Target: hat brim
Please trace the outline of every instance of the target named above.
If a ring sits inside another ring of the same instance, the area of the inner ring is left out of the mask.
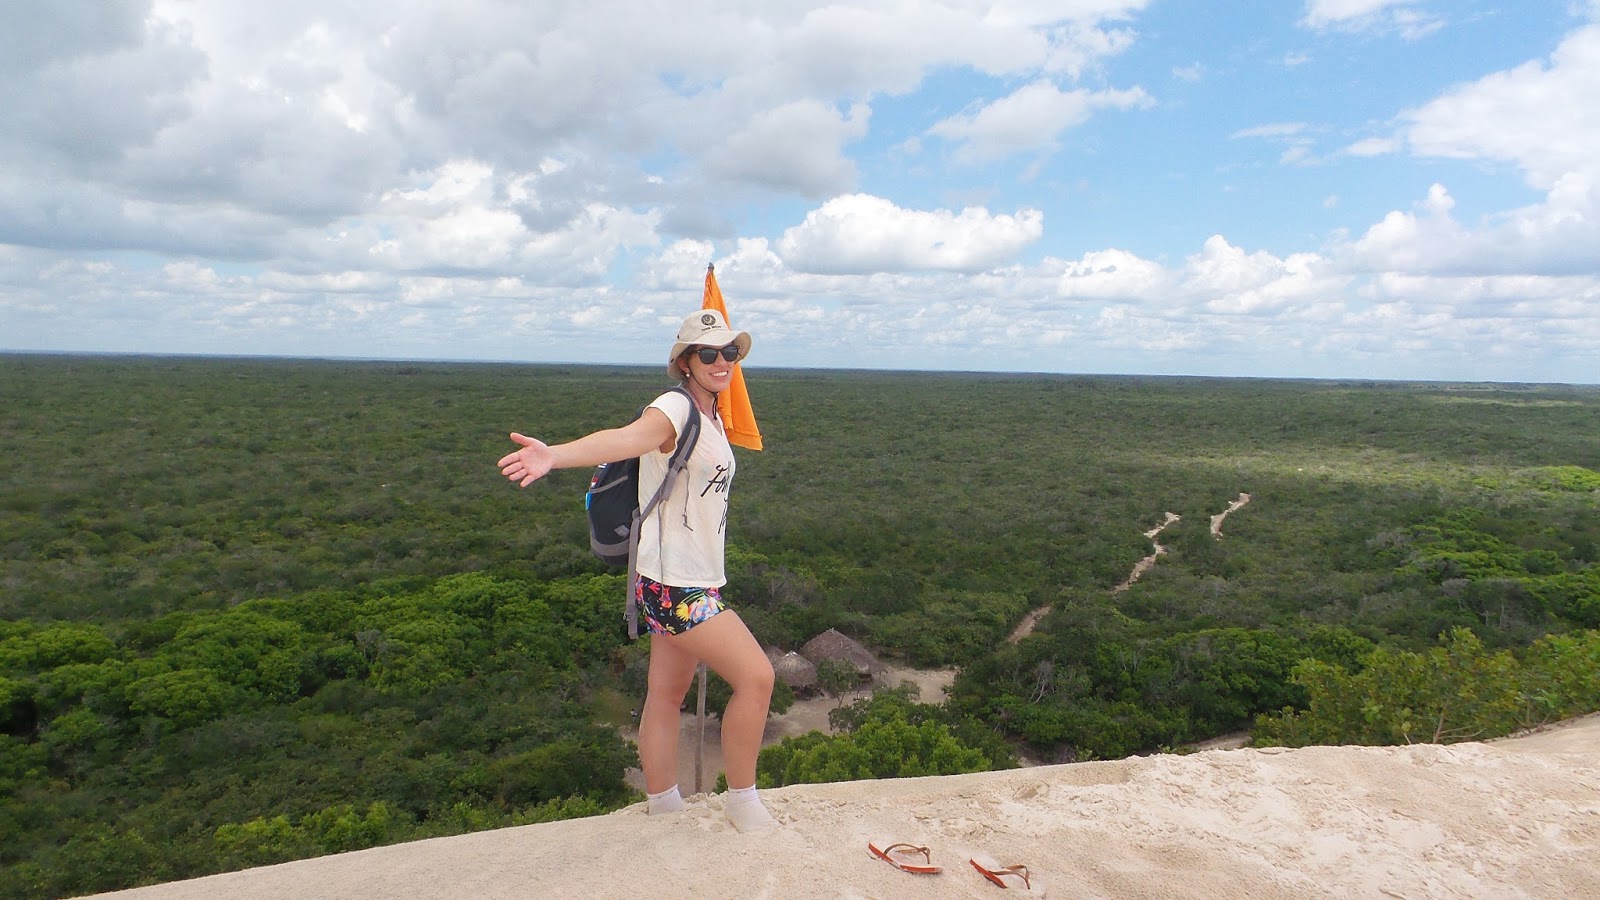
[[[706,332],[700,335],[693,342],[679,341],[674,343],[668,360],[667,369],[669,376],[675,379],[681,378],[682,374],[677,368],[677,360],[688,348],[701,346],[718,348],[731,344],[738,346],[740,353],[739,363],[748,358],[752,344],[751,338],[748,332],[725,329],[719,329]]]

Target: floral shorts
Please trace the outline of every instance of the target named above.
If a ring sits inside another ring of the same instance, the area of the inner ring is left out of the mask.
[[[635,592],[635,599],[650,634],[681,634],[702,623],[726,609],[719,588],[679,587],[667,586],[640,575]]]

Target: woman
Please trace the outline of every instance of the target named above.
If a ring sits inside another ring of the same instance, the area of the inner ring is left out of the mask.
[[[702,417],[700,436],[689,459],[689,467],[641,526],[638,545],[636,599],[651,639],[647,694],[639,730],[639,753],[652,815],[686,809],[677,781],[680,710],[700,662],[706,664],[734,689],[722,719],[722,749],[729,788],[725,813],[739,831],[759,831],[777,824],[759,800],[755,787],[757,759],[774,679],[772,665],[737,613],[724,606],[719,589],[725,584],[724,539],[729,491],[734,473],[734,457],[717,414],[715,397],[728,386],[734,363],[748,355],[751,344],[749,333],[731,331],[718,311],[703,310],[685,317],[669,356],[668,373],[684,386],[693,402],[675,390],[662,394],[632,423],[553,446],[514,432],[509,437],[521,447],[498,461],[503,475],[523,487],[558,468],[590,468],[609,461],[639,456],[641,503],[659,488],[679,432],[691,414]]]

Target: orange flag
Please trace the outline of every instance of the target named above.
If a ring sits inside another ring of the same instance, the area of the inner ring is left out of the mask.
[[[718,410],[726,431],[726,437],[730,444],[758,451],[763,449],[762,440],[742,373],[742,363],[736,363],[733,368],[730,386],[718,396]],[[712,309],[720,313],[731,329],[733,326],[720,290],[715,278],[713,265],[708,265],[705,283],[703,309]]]

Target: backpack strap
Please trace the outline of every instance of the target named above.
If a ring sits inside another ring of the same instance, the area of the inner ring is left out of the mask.
[[[678,475],[687,469],[688,461],[698,440],[701,428],[700,416],[691,395],[681,385],[671,390],[683,395],[690,402],[689,415],[679,435],[676,446],[668,461],[667,468],[661,484],[652,496],[633,517],[629,531],[628,562],[628,575],[626,583],[625,616],[629,640],[638,639],[637,586],[638,582],[637,551],[641,524],[668,494]]]

